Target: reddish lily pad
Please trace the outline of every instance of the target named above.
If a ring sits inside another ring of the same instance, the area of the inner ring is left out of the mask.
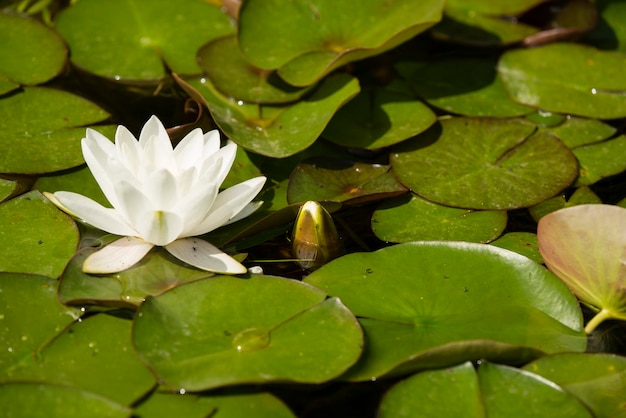
[[[314,158],[302,162],[296,167],[291,176],[287,193],[287,198],[290,203],[302,202],[310,200],[343,202],[350,203],[361,203],[399,195],[407,191],[393,176],[389,171],[389,165],[370,164],[325,158]]]
[[[578,165],[576,159],[569,149],[554,136],[547,134],[531,135],[535,129],[534,125],[521,120],[511,120],[467,118],[442,119],[440,124],[414,139],[397,145],[390,158],[393,171],[402,183],[419,195],[429,200],[449,206],[473,209],[503,210],[531,206],[555,195],[570,185],[578,174]]]

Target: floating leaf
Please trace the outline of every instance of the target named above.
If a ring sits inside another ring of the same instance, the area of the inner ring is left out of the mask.
[[[359,319],[366,336],[366,346],[363,358],[343,377],[349,380],[360,381],[427,368],[450,366],[466,360],[487,359],[508,362],[521,362],[538,356],[540,352],[583,351],[586,343],[582,329],[582,318],[576,299],[562,282],[536,263],[518,254],[489,245],[453,242],[415,242],[388,247],[371,253],[352,253],[332,261],[309,275],[304,281],[325,290],[332,296],[339,297]]]
[[[622,52],[626,52],[626,4],[618,0],[597,0],[595,3],[600,14],[600,18],[597,27],[585,36],[584,40],[601,49],[612,50],[617,50]]]
[[[494,240],[503,232],[507,222],[507,215],[505,211],[478,211],[449,207],[430,202],[415,195],[411,195],[407,198],[388,200],[382,203],[373,214],[371,222],[373,231],[377,237],[384,241],[391,242],[405,242],[421,240],[441,240],[479,242],[484,243]]]
[[[73,220],[59,210],[38,192],[33,191],[16,198],[12,199],[0,205],[0,252],[2,256],[0,263],[0,271],[36,274],[55,279],[59,277],[76,250],[79,238],[78,230]]]
[[[276,277],[254,275],[247,279],[225,276],[219,276],[190,283],[148,300],[141,305],[134,323],[134,343],[140,355],[168,387],[195,391],[235,384],[286,381],[313,383],[325,382],[342,373],[357,360],[361,353],[362,333],[357,321],[338,299],[325,299],[325,293],[302,283]]]
[[[75,323],[57,335],[55,339],[41,349],[36,357],[24,362],[12,372],[12,379],[23,381],[35,381],[50,384],[61,384],[94,393],[125,405],[131,404],[144,395],[156,384],[156,380],[136,355],[131,344],[130,321],[103,314],[99,314]]]
[[[586,333],[591,333],[599,323],[610,318],[626,320],[626,239],[623,228],[626,224],[626,209],[610,205],[579,205],[556,211],[540,219],[538,226],[538,237],[539,249],[548,268],[566,283],[582,302],[589,305],[599,313],[585,326]]]
[[[20,190],[20,184],[16,181],[0,178],[0,202],[1,202],[14,195]]]
[[[100,76],[116,79],[155,80],[164,77],[166,67],[179,74],[197,74],[201,72],[195,58],[196,52],[201,46],[211,40],[234,32],[228,16],[217,7],[203,1],[193,0],[186,0],[175,2],[164,0],[136,3],[130,0],[112,0],[104,2],[96,0],[82,0],[61,11],[54,24],[70,46],[72,62],[84,69]]]
[[[338,111],[325,129],[323,136],[332,142],[345,147],[352,148],[377,149],[389,146],[421,133],[433,124],[436,120],[436,116],[426,105],[405,93],[396,92],[386,89],[371,89],[362,91]]]
[[[530,208],[529,211],[534,220],[538,222],[542,217],[557,210],[583,204],[602,204],[601,200],[589,187],[583,186],[575,190],[570,198],[566,200],[565,196],[558,196],[540,203]]]
[[[229,138],[247,150],[270,157],[283,158],[294,154],[310,146],[319,136],[337,109],[359,92],[358,80],[345,74],[339,74],[325,79],[309,97],[292,105],[274,106],[238,103],[234,100],[221,96],[209,82],[190,81],[191,86],[197,88],[216,123]]]
[[[543,260],[540,253],[539,253],[536,234],[528,232],[508,232],[489,244],[512,251],[522,255],[540,264],[543,264]]]
[[[556,126],[545,129],[555,135],[566,145],[570,148],[574,148],[580,146],[592,144],[606,139],[612,136],[616,132],[615,128],[598,120],[568,116],[564,121]]]
[[[626,116],[626,75],[621,69],[626,66],[626,57],[623,53],[602,51],[582,45],[567,43],[558,43],[534,48],[511,50],[502,55],[498,64],[498,71],[501,76],[505,86],[512,98],[520,103],[554,112],[565,113],[603,119],[621,118]]]
[[[78,166],[84,162],[81,151],[80,141],[86,134],[83,126],[103,121],[109,116],[105,111],[85,99],[63,91],[49,88],[29,87],[0,101],[0,112],[3,116],[3,128],[0,132],[0,172],[9,173],[33,174],[57,171]],[[97,130],[107,134],[114,132],[112,127],[99,126]]]
[[[402,183],[419,195],[429,200],[449,206],[476,209],[503,210],[531,206],[555,195],[571,184],[578,173],[578,165],[574,156],[558,139],[548,134],[531,135],[535,129],[534,125],[521,120],[454,118],[441,120],[440,124],[414,139],[397,145],[390,158],[393,171]]]
[[[610,354],[600,353],[594,354],[584,353],[563,353],[544,357],[524,366],[524,369],[541,376],[554,382],[579,399],[593,412],[595,418],[622,418],[626,417],[625,403],[623,394],[626,393],[626,358]]]
[[[574,185],[578,187],[594,184],[604,178],[626,171],[626,135],[620,135],[619,137],[610,140],[573,149],[572,151],[578,160],[580,165],[580,173]]]
[[[287,198],[290,203],[301,202],[311,200],[356,203],[361,203],[374,200],[378,200],[384,197],[392,197],[406,192],[406,188],[399,184],[390,172],[388,165],[370,164],[344,160],[339,160],[326,157],[309,159],[298,164],[292,174],[289,183],[287,194]]]
[[[462,58],[453,58],[444,60],[420,62],[402,62],[396,65],[400,75],[406,79],[417,95],[432,105],[448,112],[469,116],[510,117],[519,116],[532,112],[534,108],[518,104],[511,100],[505,90],[502,82],[496,72],[496,61],[488,59]]]
[[[242,4],[239,16],[239,41],[243,53],[253,65],[266,69],[279,69],[279,75],[289,83],[298,86],[310,85],[334,69],[349,62],[380,54],[410,39],[440,20],[443,0],[428,0],[417,3],[407,0],[396,0],[392,2],[381,0],[360,1],[358,8],[351,3],[342,3],[331,0],[317,0],[306,3],[298,2],[286,4],[278,0],[249,0]]]
[[[106,418],[126,418],[131,417],[133,411],[129,408],[97,395],[78,389],[51,384],[20,382],[0,383],[0,402],[3,406],[3,414],[8,417],[38,417],[45,411],[46,418],[81,418],[88,416]]]
[[[20,15],[0,12],[0,59],[0,77],[6,77],[7,82],[30,85],[43,83],[58,75],[64,67],[67,57],[67,49],[63,41],[56,32],[38,21]],[[0,94],[9,90],[0,86]]]

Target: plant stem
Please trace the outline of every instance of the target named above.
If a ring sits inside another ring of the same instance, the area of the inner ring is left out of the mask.
[[[612,317],[611,312],[605,309],[600,310],[587,324],[584,329],[584,330],[587,335],[591,334],[600,323],[607,319]]]

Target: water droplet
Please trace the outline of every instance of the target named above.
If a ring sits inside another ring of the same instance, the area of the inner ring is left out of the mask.
[[[93,342],[89,342],[88,347],[91,348],[95,347],[96,344]]]
[[[13,352],[13,351],[12,347],[8,347],[8,352]]]
[[[179,394],[184,395],[186,392],[187,391],[183,388],[182,387],[179,391]]]
[[[240,352],[247,351],[253,351],[265,348],[270,344],[270,337],[269,332],[256,328],[248,328],[238,333],[233,337],[232,344],[233,348]]]
[[[592,88],[591,90],[591,94],[595,95],[597,94],[597,90],[596,88]]]
[[[240,107],[241,106],[245,103],[241,100],[238,100],[237,103]]]
[[[6,317],[5,316],[4,314],[0,314],[0,320],[2,320]]]

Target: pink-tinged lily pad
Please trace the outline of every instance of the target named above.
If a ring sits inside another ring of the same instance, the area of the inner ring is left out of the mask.
[[[408,190],[399,183],[389,171],[390,167],[386,165],[361,163],[352,161],[334,159],[326,157],[306,160],[297,165],[292,174],[288,185],[287,198],[290,203],[302,202],[310,200],[322,201],[326,200],[338,202],[361,203],[399,195],[404,193]]]
[[[543,217],[538,223],[538,240],[540,252],[548,268],[566,283],[578,298],[599,313],[587,325],[585,329],[588,334],[603,320],[612,318],[626,320],[626,209],[611,205],[580,205],[557,211]]]
[[[444,1],[440,0],[423,0],[419,2],[408,0],[370,0],[360,1],[358,6],[351,2],[339,2],[332,0],[299,1],[286,3],[280,0],[249,0],[242,4],[239,17],[239,41],[243,53],[253,65],[266,69],[278,69],[279,75],[290,84],[298,86],[310,85],[334,69],[349,62],[379,54],[396,46],[430,27],[440,19]]]

